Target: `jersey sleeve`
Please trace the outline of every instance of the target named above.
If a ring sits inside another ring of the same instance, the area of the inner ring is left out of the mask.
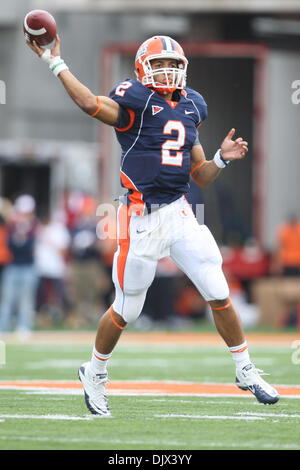
[[[196,136],[193,146],[197,145],[201,145],[199,138],[198,132],[197,131]]]
[[[129,79],[125,79],[125,80],[117,84],[114,89],[110,92],[109,97],[115,101],[120,105],[118,120],[115,129],[119,132],[123,133],[135,128],[136,123],[138,122],[148,100],[150,92],[148,88],[144,87],[142,84],[135,80]]]
[[[116,129],[125,129],[129,127],[131,122],[132,111],[123,107],[124,106],[119,106],[118,120],[115,126]]]
[[[187,99],[191,100],[197,111],[198,117],[198,122],[197,126],[199,126],[204,122],[207,117],[208,114],[207,109],[207,105],[203,97],[203,96],[193,89],[188,88],[186,89],[187,95]]]
[[[143,110],[145,103],[147,99],[147,93],[149,93],[148,89],[135,80],[129,79],[125,79],[125,80],[117,84],[114,89],[110,92],[109,97],[115,101],[121,106],[126,109],[129,109],[135,112],[135,113]]]

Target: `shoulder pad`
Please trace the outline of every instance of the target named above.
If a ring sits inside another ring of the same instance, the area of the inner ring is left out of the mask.
[[[199,113],[202,122],[206,119],[208,114],[207,111],[207,105],[202,95],[201,95],[196,91],[190,88],[185,88],[184,90],[186,93],[186,99],[191,100],[197,109]]]
[[[115,88],[110,92],[109,97],[120,104],[122,106],[134,110],[134,111],[143,110],[148,98],[151,93],[150,89],[146,87],[136,80],[130,79],[125,79],[125,80],[117,84]]]

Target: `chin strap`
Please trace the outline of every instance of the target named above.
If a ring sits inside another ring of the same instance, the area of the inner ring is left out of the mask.
[[[165,88],[156,87],[152,85],[147,85],[147,87],[158,93],[162,95],[165,95],[170,94],[175,92],[177,88],[173,88],[169,89]]]

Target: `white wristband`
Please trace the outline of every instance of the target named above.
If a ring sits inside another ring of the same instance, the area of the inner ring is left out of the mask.
[[[41,59],[48,64],[50,69],[54,74],[57,78],[58,74],[64,70],[69,70],[68,66],[65,63],[63,59],[62,60],[60,56],[58,56],[51,58],[51,54],[50,49],[46,49],[44,53],[42,54]]]
[[[65,63],[63,59],[60,58],[62,57],[57,56],[53,58],[49,64],[49,67],[56,77],[64,70],[69,70],[68,66]]]
[[[220,149],[215,153],[214,157],[213,161],[214,161],[218,168],[224,168],[231,162],[224,160],[221,153],[221,149]]]

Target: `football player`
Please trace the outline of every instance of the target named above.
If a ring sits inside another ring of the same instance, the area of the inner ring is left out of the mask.
[[[113,271],[113,280],[115,287],[115,301],[100,319],[91,360],[80,367],[79,376],[84,388],[86,404],[90,411],[101,416],[111,416],[105,392],[105,385],[107,381],[107,364],[123,330],[129,322],[136,320],[142,311],[147,291],[154,278],[158,260],[169,255],[181,270],[188,276],[211,307],[216,327],[229,349],[236,364],[236,383],[239,388],[251,391],[260,402],[272,404],[277,402],[279,398],[277,391],[261,378],[261,373],[251,362],[245,336],[238,313],[231,302],[227,283],[222,270],[222,257],[213,236],[207,226],[199,224],[184,196],[188,189],[190,176],[201,186],[207,186],[231,163],[244,158],[248,150],[248,144],[242,137],[235,138],[235,129],[230,130],[212,159],[207,160],[198,138],[198,128],[207,117],[207,107],[202,95],[186,86],[188,61],[181,46],[172,38],[165,36],[155,36],[145,41],[138,49],[135,61],[136,79],[126,79],[117,84],[108,96],[96,96],[74,76],[60,56],[60,41],[57,35],[54,47],[50,50],[28,42],[29,47],[41,57],[59,79],[74,102],[88,115],[114,127],[122,151],[120,172],[122,184],[127,190],[127,194],[122,197],[118,211],[118,248],[114,256]]]

